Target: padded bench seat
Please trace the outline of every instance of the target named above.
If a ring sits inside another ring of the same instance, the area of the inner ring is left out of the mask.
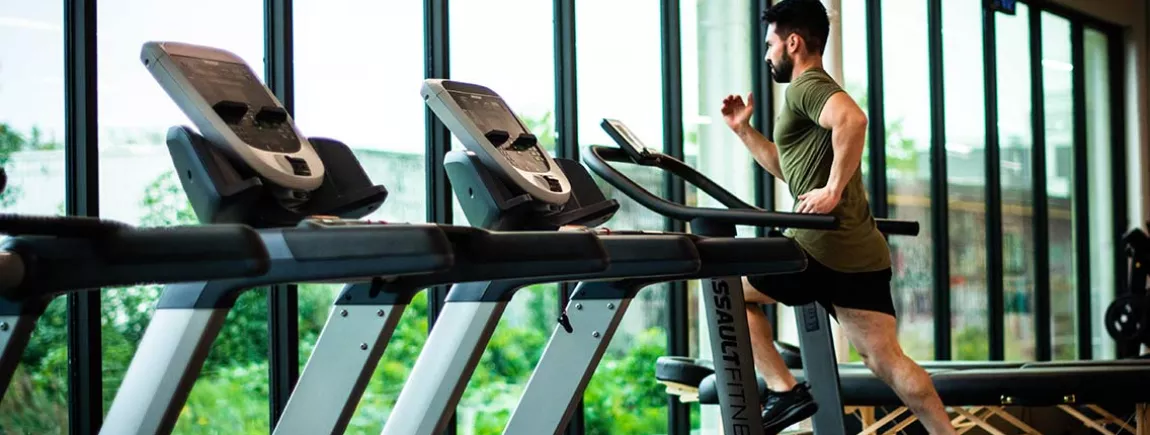
[[[1009,369],[976,369],[966,370],[932,369],[927,370],[943,402],[950,406],[997,406],[1001,405],[1048,406],[1067,404],[1117,404],[1150,403],[1150,365],[1136,366]],[[902,402],[888,386],[865,368],[842,368],[840,374],[843,404],[851,406],[902,406]],[[703,404],[717,404],[713,374],[699,383],[699,402]],[[801,382],[805,381],[802,370],[792,370],[792,374]],[[765,392],[765,385],[760,377],[760,396]]]

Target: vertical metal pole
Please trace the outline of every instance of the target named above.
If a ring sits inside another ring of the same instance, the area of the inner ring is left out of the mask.
[[[949,252],[948,189],[946,119],[945,108],[944,67],[942,5],[942,0],[928,0],[928,46],[931,105],[930,105],[931,127],[931,166],[932,170],[931,197],[931,215],[934,274],[934,312],[935,358],[939,360],[951,360],[951,315],[949,277]]]
[[[1124,71],[1125,62],[1123,33],[1118,29],[1111,27],[1106,29],[1109,46],[1109,85],[1111,108],[1111,185],[1114,193],[1113,214],[1113,233],[1107,236],[1114,241],[1113,253],[1115,261],[1113,274],[1116,278],[1115,297],[1124,292],[1128,285],[1124,247],[1118,241],[1131,224],[1128,220],[1126,146],[1126,91]],[[1116,349],[1115,357],[1121,356],[1121,349]]]
[[[272,428],[276,426],[299,377],[298,287],[293,284],[271,286],[267,294],[269,338],[269,392],[270,424]],[[265,74],[267,84],[289,113],[294,114],[293,25],[293,0],[265,0]]]
[[[1032,6],[1029,10],[1032,135],[1033,139],[1032,150],[1032,181],[1034,218],[1032,235],[1035,241],[1034,267],[1035,273],[1035,303],[1036,359],[1040,361],[1052,360],[1051,309],[1049,205],[1047,187],[1045,101],[1044,77],[1041,62],[1043,52],[1041,10]]]
[[[678,159],[683,159],[684,151],[681,62],[681,6],[679,0],[661,0],[661,28],[664,153]],[[667,304],[669,315],[667,319],[667,354],[685,356],[689,353],[688,290],[686,281],[668,283]],[[691,409],[668,395],[668,427],[674,431],[689,431]],[[670,201],[683,205],[686,200],[684,181],[664,172],[664,191]],[[685,233],[686,225],[681,221],[665,218],[664,230]]]
[[[82,216],[99,216],[99,207],[97,81],[97,6],[95,0],[64,1],[65,39],[65,104],[66,214]],[[103,415],[102,384],[102,344],[100,324],[101,302],[98,288],[89,291],[70,294],[67,298],[68,323],[69,429],[70,434],[98,434]]]
[[[579,161],[578,116],[576,30],[575,16],[576,10],[574,1],[553,0],[554,37],[554,45],[556,112],[557,156]],[[581,435],[585,433],[584,408],[583,399],[579,398],[574,411],[564,433],[568,435]],[[572,283],[561,283],[557,312],[563,312],[575,288]]]
[[[996,32],[995,12],[987,8],[983,8],[983,52],[984,60],[986,115],[986,188],[985,195],[987,215],[986,220],[988,300],[989,310],[989,360],[1004,360],[1005,345],[1004,340],[1004,314],[1001,195],[1000,152],[999,144],[998,115]]]
[[[445,154],[451,149],[451,133],[438,119],[430,109],[425,108],[426,131],[427,145],[425,149],[425,162],[427,197],[427,217],[430,222],[441,223],[452,223],[453,205],[451,187],[443,166]],[[449,0],[424,0],[424,22],[425,78],[450,78],[449,15]],[[429,316],[428,325],[433,328],[445,304],[445,300],[450,287],[446,286],[436,286],[427,290]],[[454,414],[443,435],[453,435],[456,431],[456,418]]]
[[[867,13],[867,47],[869,71],[868,82],[868,110],[869,126],[868,133],[870,153],[870,194],[872,213],[877,217],[887,217],[889,212],[887,195],[886,164],[886,134],[885,130],[883,61],[882,12],[881,0],[865,0]]]
[[[772,81],[769,70],[765,66],[765,43],[767,36],[766,27],[761,18],[770,6],[770,0],[752,0],[751,9],[752,33],[751,44],[752,86],[759,104],[755,106],[754,127],[769,139],[773,140],[773,122],[774,94],[772,90]],[[776,210],[775,177],[752,160],[755,191],[755,206],[770,211]],[[771,304],[764,307],[773,331],[778,331],[778,304]],[[767,229],[758,226],[755,230],[758,237],[766,236]]]
[[[1073,116],[1074,134],[1073,151],[1074,175],[1073,182],[1074,188],[1073,201],[1076,254],[1077,259],[1075,269],[1077,273],[1077,323],[1078,359],[1092,359],[1092,340],[1091,291],[1091,274],[1089,208],[1089,181],[1087,142],[1088,135],[1086,123],[1084,29],[1082,22],[1072,21],[1071,33],[1072,65],[1076,66],[1072,72],[1073,92]]]
[[[430,110],[425,110],[427,146],[425,150],[427,198],[427,217],[429,221],[439,223],[452,223],[452,193],[449,182],[443,167],[444,155],[451,149],[451,135],[449,131]],[[425,78],[449,78],[449,45],[448,0],[424,0],[425,34]],[[440,286],[431,289],[428,296],[430,313],[429,325],[433,324],[436,317],[442,306],[448,287]]]

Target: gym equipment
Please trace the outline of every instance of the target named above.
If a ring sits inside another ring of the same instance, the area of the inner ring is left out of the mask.
[[[1122,239],[1128,264],[1127,289],[1108,306],[1104,316],[1104,323],[1110,336],[1121,344],[1126,346],[1141,344],[1150,347],[1150,293],[1147,289],[1147,269],[1150,259],[1150,237],[1139,227],[1128,232]]]
[[[647,147],[620,120],[606,119],[600,124],[619,147],[590,146],[583,159],[591,170],[637,202],[658,213],[673,219],[689,222],[693,233],[707,236],[734,237],[736,225],[834,230],[838,224],[834,217],[768,212],[745,203],[685,163]],[[710,288],[727,298],[703,298],[712,344],[712,360],[718,362],[717,378],[723,433],[759,434],[762,430],[758,409],[759,400],[743,301],[741,292],[724,290],[742,287],[739,276],[710,279]],[[813,303],[795,308],[799,326],[804,368],[811,379],[812,394],[821,408],[813,419],[815,432],[830,434],[844,432],[838,376],[829,328],[829,317],[820,305]],[[728,208],[724,209],[692,207],[671,203],[653,194],[611,166],[608,162],[635,164],[660,168],[670,172],[706,193]],[[878,221],[879,229],[888,234],[918,234],[917,222]]]
[[[447,154],[446,170],[463,209],[471,224],[496,229],[557,229],[566,225],[596,226],[608,220],[619,206],[615,200],[607,200],[583,167],[575,161],[550,158],[498,94],[483,86],[446,80],[426,80],[421,93],[430,108],[468,149]],[[508,425],[507,432],[524,433],[554,432],[574,403],[607,345],[635,292],[651,284],[690,276],[710,267],[748,267],[746,263],[761,262],[756,269],[769,273],[777,269],[796,270],[805,265],[801,252],[786,244],[722,244],[717,240],[699,240],[689,235],[649,232],[621,232],[588,230],[599,234],[613,262],[608,271],[567,277],[564,281],[580,281],[553,335],[520,403],[528,402],[548,410],[523,431]],[[440,322],[432,331],[409,378],[421,381],[406,384],[393,410],[393,416],[384,428],[383,434],[433,434],[445,428],[505,306],[516,290],[526,284],[523,280],[486,282],[454,287],[448,295]],[[682,267],[687,261],[677,250],[692,252],[691,267]]]
[[[8,236],[0,247],[0,400],[4,395],[37,322],[55,296],[66,293],[118,286],[260,276],[268,270],[268,253],[254,230],[242,224],[162,228],[135,228],[119,222],[83,217],[55,217],[0,214],[0,233]]]
[[[985,417],[993,415],[1003,416],[1004,406],[1044,407],[1053,406],[1096,429],[1103,426],[1091,425],[1079,408],[1087,408],[1103,416],[1109,423],[1123,424],[1124,419],[1115,419],[1101,407],[1112,406],[1117,410],[1134,405],[1144,409],[1150,401],[1150,361],[1143,358],[1111,361],[1071,361],[1044,363],[1016,364],[1008,366],[979,368],[974,364],[967,368],[924,365],[943,403],[957,414],[971,416],[989,409]],[[888,385],[863,366],[840,367],[843,402],[847,413],[858,413],[863,423],[863,431],[872,431],[895,421],[876,421],[871,409],[868,422],[866,408],[887,407],[891,419],[899,416],[898,428],[914,422],[914,416],[901,417],[907,410],[903,402]],[[679,392],[683,401],[696,401],[705,405],[718,404],[718,396],[714,375],[710,374],[701,380],[694,392]],[[1150,432],[1150,420],[1140,414],[1137,425],[1141,429],[1129,431],[1140,434]],[[1037,433],[1019,420],[1004,418],[1005,422],[1030,433]],[[800,383],[810,378],[800,369],[791,369],[792,374]],[[992,429],[984,419],[975,419],[978,425]],[[758,377],[759,391],[765,391],[765,382]]]
[[[465,280],[488,273],[505,273],[532,258],[531,270],[517,270],[519,276],[534,274],[555,275],[600,270],[608,266],[602,246],[593,235],[580,233],[545,233],[499,234],[483,230],[425,224],[407,225],[349,220],[364,216],[384,202],[387,189],[372,184],[348,147],[333,140],[301,137],[284,109],[244,62],[225,50],[167,42],[150,42],[144,45],[141,59],[173,99],[197,123],[202,135],[186,127],[172,127],[168,135],[168,147],[185,190],[201,222],[241,222],[255,227],[270,256],[270,268],[264,276],[168,285],[162,292],[155,315],[147,329],[108,414],[101,434],[170,433],[227,313],[243,290],[265,285],[301,282],[348,282],[325,328],[326,337],[317,346],[309,365],[318,360],[333,361],[377,357],[416,288],[406,293],[395,292],[388,284],[409,278],[432,282],[448,277]],[[480,256],[475,253],[527,246],[538,247],[529,255],[509,252]],[[360,339],[370,329],[382,330],[375,340]],[[332,330],[355,332],[340,336],[326,334]],[[315,382],[310,371],[305,382]],[[318,174],[320,184],[309,181]],[[315,396],[325,400],[330,392]]]

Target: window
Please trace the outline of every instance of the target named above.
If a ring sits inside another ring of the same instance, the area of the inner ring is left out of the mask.
[[[1113,299],[1118,282],[1114,274],[1115,233],[1114,220],[1113,187],[1111,182],[1112,164],[1111,116],[1110,79],[1109,41],[1106,34],[1096,29],[1087,28],[1084,32],[1085,74],[1087,154],[1090,222],[1091,306],[1090,320],[1092,327],[1093,358],[1108,359],[1116,355],[1115,343],[1106,332],[1103,321],[1106,309]]]
[[[598,125],[604,117],[623,120],[650,148],[662,149],[663,139],[660,22],[660,4],[656,0],[635,1],[585,0],[576,3],[578,112],[580,147],[615,144]],[[660,285],[642,290],[629,308],[585,392],[585,423],[588,434],[637,433],[660,433],[666,431],[667,413],[667,395],[651,383],[651,371],[656,358],[666,353],[666,291]],[[621,210],[604,226],[615,229],[639,229],[660,230],[664,229],[664,219],[621,194],[596,176],[597,183],[607,196],[619,201]],[[656,169],[622,165],[617,167],[639,184],[658,194],[662,194],[663,172]],[[619,39],[617,31],[625,31],[628,37]]]
[[[55,216],[64,213],[65,187],[64,146],[64,63],[63,2],[6,2],[0,4],[0,40],[21,42],[0,44],[0,163],[8,177],[7,187],[0,196],[0,211]],[[0,403],[0,427],[13,427],[33,433],[54,433],[67,431],[68,407],[66,305],[64,297],[56,297],[39,320],[3,399]]]
[[[392,222],[425,222],[425,106],[418,92],[423,78],[423,5],[419,2],[397,2],[296,0],[293,5],[294,23],[295,122],[305,134],[337,139],[350,146],[373,182],[385,186],[389,193],[386,202],[368,218]],[[427,295],[423,291],[406,309],[349,424],[348,433],[377,433],[381,431],[416,359],[426,340],[427,330]],[[343,285],[300,284],[299,289],[299,343],[301,371],[311,353],[331,311],[331,304]],[[403,41],[399,43],[378,44],[366,53],[362,41]],[[376,118],[381,122],[364,122]]]
[[[528,0],[454,0],[449,3],[450,23],[451,79],[487,86],[499,93],[549,152],[555,153],[553,12],[551,3]],[[517,292],[500,321],[456,410],[457,424],[464,433],[499,433],[507,422],[551,334],[558,311],[559,286],[555,283],[527,287]],[[454,219],[457,224],[465,224],[467,220],[456,202]],[[515,26],[490,25],[515,16]],[[456,138],[454,149],[463,149]]]
[[[1003,272],[1004,342],[1005,360],[1030,360],[1035,357],[1034,302],[1035,273],[1033,252],[1034,228],[1032,208],[1033,198],[1032,158],[1033,136],[1030,63],[1028,6],[1019,4],[1016,15],[995,14],[998,44],[996,44],[998,101],[1001,196],[1002,200]],[[982,310],[979,326],[986,327],[986,293],[983,289],[979,308],[953,304],[954,313],[961,313]],[[952,258],[953,266],[981,269],[986,260]],[[968,346],[969,351],[978,350],[971,357],[986,359],[989,355],[987,346]],[[965,238],[986,233],[971,229]],[[985,228],[985,222],[979,222],[980,229]],[[952,165],[950,170],[953,175],[956,168]]]
[[[698,0],[681,4],[681,42],[684,148],[685,162],[748,204],[754,204],[754,172],[758,165],[743,144],[727,125],[720,111],[725,97],[734,93],[745,98],[754,90],[757,104],[765,104],[767,99],[752,87],[753,62],[765,63],[761,57],[753,58],[748,55],[747,46],[765,47],[763,41],[751,41],[753,21],[746,15],[752,4],[749,0]],[[701,289],[700,280],[690,280],[688,286],[691,356],[708,360],[712,357],[706,320],[699,297]],[[698,189],[686,182],[686,205],[724,208],[726,207]],[[692,428],[713,427],[718,423],[718,408],[701,406],[699,419],[692,418]],[[755,236],[754,227],[738,227],[739,236]]]
[[[174,171],[164,140],[169,127],[192,124],[141,65],[139,54],[145,41],[177,41],[226,49],[245,59],[262,78],[263,68],[263,3],[214,0],[184,5],[143,0],[110,0],[101,2],[97,18],[99,27],[98,56],[100,207],[103,217],[146,226],[160,226],[197,222]],[[232,309],[174,429],[179,433],[211,428],[233,432],[266,432],[269,426],[266,292],[262,290],[245,291]],[[153,285],[110,290],[102,293],[104,376],[104,405],[109,407],[154,310],[160,287]]]
[[[886,142],[885,146],[889,212],[890,218],[919,221],[921,230],[917,237],[893,237],[889,239],[894,272],[892,290],[898,319],[899,339],[907,354],[914,358],[927,359],[933,357],[933,279],[932,231],[930,213],[932,201],[929,190],[931,185],[930,152],[929,84],[926,3],[918,0],[884,0],[882,7],[883,57]]]
[[[1075,67],[1071,59],[1071,25],[1069,20],[1043,11],[1041,19],[1043,44],[1042,60],[1045,108],[1047,181],[1047,201],[1049,212],[1050,265],[1052,331],[1052,355],[1054,359],[1074,359],[1077,355],[1077,292],[1077,263],[1074,233],[1074,212],[1076,205],[1073,196],[1073,152],[1074,126],[1072,72]]]

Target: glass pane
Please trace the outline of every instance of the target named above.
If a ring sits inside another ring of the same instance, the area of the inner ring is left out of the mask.
[[[930,359],[934,356],[933,323],[933,259],[931,243],[933,229],[930,222],[931,197],[929,91],[926,3],[918,0],[884,0],[882,10],[883,48],[886,53],[899,53],[898,56],[883,56],[886,144],[886,152],[889,213],[890,218],[919,221],[921,230],[917,237],[893,237],[889,239],[894,270],[892,289],[898,321],[899,339],[907,354],[916,359]]]
[[[100,209],[103,217],[146,226],[163,226],[198,222],[174,173],[164,138],[169,127],[191,124],[138,60],[144,41],[176,41],[228,49],[244,59],[262,78],[263,70],[263,26],[263,14],[262,3],[218,0],[184,4],[138,0],[113,0],[101,2],[98,12],[98,70],[100,157]],[[245,291],[230,312],[174,429],[181,434],[224,430],[237,433],[266,433],[269,426],[266,292],[262,290]],[[153,284],[102,292],[105,408],[109,407],[152,314],[161,287]]]
[[[8,177],[7,187],[0,196],[0,212],[43,215],[64,215],[65,186],[64,127],[64,65],[63,2],[2,2],[0,6],[0,40],[21,42],[0,44],[0,163]],[[63,433],[67,431],[68,409],[66,299],[58,296],[48,307],[37,323],[0,406],[0,428],[15,428],[32,433]]]
[[[1099,359],[1109,359],[1116,355],[1115,343],[1106,332],[1103,321],[1106,309],[1114,297],[1117,282],[1113,265],[1115,261],[1113,187],[1111,182],[1112,164],[1111,118],[1110,79],[1109,41],[1107,35],[1097,30],[1087,28],[1084,33],[1085,67],[1086,119],[1089,201],[1091,285],[1091,314],[1093,357]]]
[[[555,151],[553,10],[551,3],[529,0],[455,0],[450,3],[451,75],[453,79],[487,86],[501,95],[548,151]],[[559,286],[555,284],[529,286],[518,292],[509,304],[479,362],[456,411],[457,423],[461,433],[499,433],[507,422],[551,334],[558,311]],[[461,224],[467,222],[455,199],[454,223]],[[509,16],[515,16],[516,26],[491,26]],[[453,137],[456,149],[462,149],[461,143]]]
[[[722,101],[728,94],[739,94],[745,99],[752,89],[752,62],[764,62],[759,58],[749,58],[743,48],[750,46],[764,47],[763,41],[751,41],[752,23],[745,12],[751,7],[751,0],[698,0],[681,4],[682,77],[684,148],[686,162],[748,204],[754,204],[754,171],[757,165],[745,146],[726,124],[721,113]],[[700,280],[688,281],[690,338],[690,356],[711,360],[711,348],[706,322],[700,303]],[[692,428],[714,428],[718,421],[717,407],[692,408]],[[725,208],[723,204],[686,182],[686,204],[693,206]],[[738,227],[739,236],[755,236],[754,227]],[[756,100],[760,103],[766,100],[756,92]]]
[[[996,48],[997,61],[1000,167],[1002,205],[1003,279],[1005,318],[1005,359],[1010,360],[1032,360],[1035,356],[1034,301],[1034,232],[1032,208],[1033,198],[1032,159],[1033,139],[1029,44],[1028,6],[1019,4],[1016,16],[996,14],[997,43]],[[955,313],[968,313],[974,310],[981,310],[977,326],[982,329],[979,345],[958,343],[955,349],[956,358],[965,352],[972,359],[984,359],[988,357],[986,342],[986,294],[984,245],[976,257],[952,258],[952,267],[963,267],[979,273],[983,283],[977,290],[980,303],[974,306],[961,305],[956,301],[952,307]],[[952,244],[958,239],[983,238],[986,223],[980,222],[977,228],[960,229],[957,233],[952,232]],[[955,166],[948,168],[953,177]]]
[[[867,95],[869,84],[869,66],[867,42],[867,35],[866,1],[846,1],[841,3],[841,10],[837,19],[841,22],[842,31],[843,85],[848,94],[852,96],[863,111],[869,114],[868,99]],[[870,188],[869,174],[869,163],[870,147],[868,142],[861,160],[864,185]],[[832,21],[834,18],[834,11],[831,11]],[[876,128],[874,125],[867,128]]]
[[[1054,359],[1073,359],[1077,357],[1076,310],[1076,269],[1077,265],[1074,235],[1073,160],[1073,96],[1070,22],[1066,19],[1043,11],[1042,18],[1044,99],[1045,105],[1047,184],[1047,202],[1049,211],[1050,265],[1052,330],[1052,354]]]
[[[305,134],[335,138],[350,146],[372,181],[386,187],[389,193],[386,202],[367,218],[395,222],[424,222],[426,209],[424,104],[419,95],[419,85],[423,78],[423,7],[419,2],[375,2],[362,0],[333,2],[298,0],[294,3],[295,121]],[[420,295],[405,311],[349,424],[348,432],[379,433],[382,428],[426,338],[427,324],[426,296]],[[299,291],[300,364],[305,364],[330,313],[332,303],[342,285],[300,284]],[[373,48],[372,55],[364,56],[359,42],[372,40],[410,41],[402,44],[382,44]],[[366,122],[347,113],[360,113],[386,120],[386,134],[380,134],[379,123]],[[354,71],[371,71],[365,75]]]
[[[585,0],[576,3],[579,110],[580,147],[615,144],[598,125],[604,117],[623,120],[650,148],[662,149],[662,97],[659,4],[656,0],[631,1]],[[666,353],[666,286],[654,286],[640,292],[629,308],[584,394],[586,433],[593,434],[638,433],[666,433],[667,395],[652,383],[651,371],[656,359]],[[620,211],[604,226],[616,229],[640,229],[663,230],[664,219],[621,194],[596,176],[596,182],[608,197],[620,201]],[[619,165],[620,169],[637,183],[657,194],[662,194],[663,172],[645,167]],[[605,29],[626,29],[625,39]],[[629,77],[645,77],[641,80],[621,80],[620,71]]]

